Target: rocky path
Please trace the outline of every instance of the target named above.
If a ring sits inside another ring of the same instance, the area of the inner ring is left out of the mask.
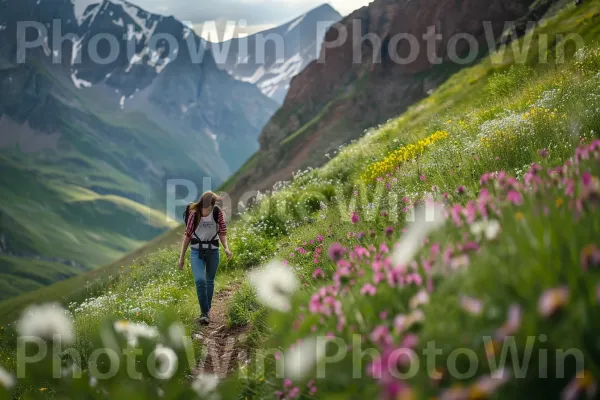
[[[246,360],[246,354],[244,344],[246,335],[249,329],[247,326],[228,328],[227,323],[227,309],[232,296],[239,287],[239,284],[234,284],[215,293],[211,314],[211,323],[207,326],[200,327],[198,332],[193,335],[193,339],[201,342],[203,354],[202,358],[193,373],[196,376],[201,373],[210,373],[215,374],[222,379],[234,372],[239,363]]]

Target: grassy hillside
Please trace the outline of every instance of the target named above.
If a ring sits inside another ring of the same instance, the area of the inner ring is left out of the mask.
[[[223,398],[490,398],[554,398],[591,390],[600,377],[600,349],[595,338],[600,320],[598,301],[600,245],[600,178],[600,111],[597,106],[600,95],[600,3],[585,2],[579,7],[569,6],[517,43],[530,49],[521,65],[512,47],[503,48],[474,67],[459,72],[431,96],[346,148],[323,168],[304,171],[254,208],[228,230],[235,259],[221,266],[220,285],[244,278],[245,282],[232,299],[227,315],[232,326],[250,325],[251,362],[217,388]],[[96,328],[101,321],[123,319],[155,325],[165,334],[158,342],[170,346],[170,322],[180,318],[188,333],[197,331],[193,320],[198,311],[188,264],[184,274],[176,271],[177,249],[169,248],[138,260],[99,294],[81,303],[68,305],[78,337],[76,347],[88,355],[100,339]],[[141,398],[156,397],[157,387],[169,397],[191,396],[192,390],[180,380],[189,369],[186,364],[172,380],[139,382],[123,376],[89,387],[88,378],[48,380],[57,394],[80,391],[103,390]],[[13,327],[7,327],[0,350],[0,365],[15,371]],[[556,33],[576,32],[584,39],[585,48],[557,45]],[[276,258],[283,264],[256,279],[246,280],[242,274]],[[36,376],[22,382],[20,390],[37,389],[49,377],[41,368]],[[423,352],[433,342],[441,352],[431,364]],[[508,353],[507,374],[489,364]],[[521,374],[511,363],[529,356],[529,367]],[[324,365],[317,355],[332,355],[341,349],[349,350]],[[575,356],[562,360],[558,349],[577,349]],[[548,52],[540,52],[538,38],[549,37]],[[150,340],[141,342],[145,355],[157,345]],[[287,360],[285,374],[277,374],[277,360]],[[417,210],[424,206],[435,213],[426,220]],[[331,338],[324,349],[315,338]],[[317,376],[317,364],[323,367],[326,376]],[[540,54],[548,56],[548,63],[539,63]],[[284,291],[295,280],[297,290]],[[418,364],[414,373],[399,375]],[[580,353],[585,366],[576,365]],[[411,358],[393,358],[402,352]]]

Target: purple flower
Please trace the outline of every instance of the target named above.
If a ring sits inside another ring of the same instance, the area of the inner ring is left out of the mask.
[[[346,250],[338,243],[333,243],[329,248],[328,254],[329,254],[330,259],[334,261],[335,262],[339,261],[343,256],[344,255]]]
[[[426,176],[425,175],[421,175],[420,178],[421,181],[425,181],[426,180]]]
[[[390,227],[385,228],[385,234],[388,236],[392,235],[394,232],[394,228],[392,226],[388,226]]]
[[[538,150],[538,155],[542,158],[544,159],[548,157],[549,153],[548,149],[545,148],[543,149]]]
[[[462,185],[457,188],[457,194],[461,194],[461,195],[465,193],[466,189],[466,188]]]
[[[358,214],[355,212],[353,212],[351,217],[351,221],[354,225],[355,224],[359,222],[360,222],[360,218]]]
[[[539,299],[538,304],[538,311],[540,315],[547,318],[552,316],[565,307],[568,302],[569,298],[569,289],[565,287],[559,287],[546,290]]]

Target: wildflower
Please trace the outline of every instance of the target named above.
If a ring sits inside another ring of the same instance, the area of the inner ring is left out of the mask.
[[[420,178],[421,181],[425,181],[426,180],[426,176],[425,175],[421,175]]]
[[[507,197],[507,201],[508,201],[515,205],[519,205],[523,203],[523,198],[521,194],[518,191],[512,190],[508,192]]]
[[[249,280],[252,286],[256,289],[258,298],[263,304],[273,309],[284,312],[291,308],[290,300],[290,296],[294,293],[298,286],[298,282],[294,273],[277,261],[273,261],[265,266],[257,270],[251,272],[249,276]]]
[[[580,398],[584,398],[591,399],[595,398],[598,390],[597,383],[589,371],[585,370],[576,375],[565,388],[562,393],[561,398],[563,400],[576,400]]]
[[[375,296],[375,295],[377,291],[376,287],[371,284],[368,283],[364,285],[360,292],[364,297],[364,295]]]
[[[483,303],[478,299],[472,297],[466,296],[461,296],[460,300],[460,304],[461,308],[467,312],[473,315],[480,315],[483,311]]]
[[[565,287],[561,287],[557,288],[549,289],[543,293],[538,302],[538,312],[544,317],[549,317],[554,315],[568,303],[569,297],[569,289]]]
[[[43,339],[50,340],[57,338],[64,343],[69,343],[74,341],[75,335],[72,321],[67,312],[58,304],[51,304],[50,303],[37,306],[31,306],[25,310],[18,324],[17,328],[20,336],[38,337]]]
[[[176,347],[181,349],[185,348],[187,335],[185,329],[181,323],[173,323],[168,329],[168,336],[170,340],[174,345]]]
[[[301,380],[305,378],[315,366],[325,355],[325,348],[326,342],[323,340],[318,340],[314,337],[310,337],[305,339],[300,343],[290,348],[285,354],[284,359],[285,376],[293,380]]]
[[[521,221],[525,219],[525,217],[524,213],[520,212],[518,212],[515,214],[515,218],[517,221]]]
[[[343,256],[346,251],[339,243],[333,243],[330,247],[328,253],[331,260],[335,262],[339,261]]]
[[[563,199],[559,197],[558,199],[557,197],[555,204],[556,202],[556,207],[559,208],[564,204],[564,200]]]
[[[429,302],[429,295],[427,291],[423,289],[410,299],[409,304],[410,308],[415,309],[422,305],[430,303]]]
[[[461,195],[465,193],[466,191],[466,190],[465,186],[462,186],[462,185],[458,187],[456,191],[457,193],[457,194]]]
[[[219,377],[217,375],[210,373],[201,373],[196,377],[192,383],[191,387],[195,391],[197,395],[203,398],[218,399],[220,396],[216,393],[215,393],[220,381]]]
[[[358,224],[356,223],[360,222],[360,218],[358,214],[355,212],[353,212],[351,218],[352,225],[353,224]]]
[[[498,388],[507,382],[511,376],[510,371],[506,369],[499,369],[490,375],[479,378],[476,382],[471,385],[469,389],[469,399],[483,399],[488,398],[496,392]]]
[[[315,279],[321,277],[323,278],[325,276],[321,268],[317,268],[313,273],[312,277]]]
[[[483,236],[488,240],[492,240],[496,239],[501,229],[500,223],[495,220],[485,220],[471,224],[470,229],[472,234],[479,239]]]
[[[508,317],[506,322],[497,330],[496,334],[497,340],[502,340],[508,336],[514,335],[519,329],[521,325],[522,315],[522,310],[521,306],[517,305],[511,305],[508,312]]]
[[[434,217],[432,221],[413,223],[411,227],[396,245],[392,257],[393,260],[396,265],[404,265],[412,261],[420,249],[423,242],[428,235],[443,225],[445,221],[443,217],[441,217],[441,207],[435,206],[433,213]]]
[[[387,344],[391,344],[392,340],[388,327],[384,325],[378,325],[372,332],[370,336],[370,340],[375,343]]]
[[[132,346],[137,346],[139,338],[142,338],[152,340],[158,337],[159,333],[156,327],[152,327],[142,323],[132,323],[128,321],[122,320],[114,323],[114,327],[115,331],[124,335],[127,339],[128,343]]]
[[[587,246],[582,250],[581,255],[581,266],[584,271],[588,271],[591,268],[596,268],[600,267],[600,251],[597,246],[592,244]]]
[[[14,376],[0,366],[0,387],[3,387],[8,390],[13,388],[15,386],[16,382]]]
[[[317,238],[317,239],[319,242],[323,242],[324,239],[322,235],[318,235]]]
[[[394,232],[394,228],[391,226],[388,227],[384,229],[386,230],[384,231],[386,236],[389,236],[393,234]]]
[[[543,149],[538,150],[538,155],[542,158],[544,159],[548,157],[549,153],[548,149],[545,148]]]

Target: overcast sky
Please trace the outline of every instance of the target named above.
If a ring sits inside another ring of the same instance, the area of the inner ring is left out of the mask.
[[[201,26],[204,21],[233,21],[246,20],[249,26],[248,32],[252,33],[284,23],[298,16],[315,7],[327,2],[343,15],[347,15],[356,9],[368,4],[371,0],[332,0],[328,1],[318,0],[129,0],[133,3],[151,12],[164,15],[172,15],[183,21],[190,22],[197,26]]]

